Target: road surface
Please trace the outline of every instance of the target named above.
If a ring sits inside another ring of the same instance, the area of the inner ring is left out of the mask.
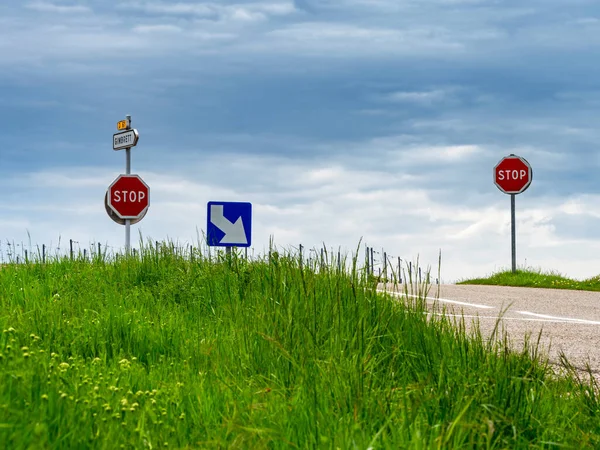
[[[431,314],[444,314],[459,317],[464,314],[466,324],[472,327],[474,321],[478,321],[483,336],[490,336],[499,317],[515,349],[521,350],[525,337],[529,332],[534,341],[541,330],[540,350],[547,355],[551,363],[559,367],[561,350],[573,366],[582,370],[589,364],[596,377],[600,382],[600,292],[594,292],[554,289],[472,285],[439,285],[432,285],[429,290],[427,301],[428,309]],[[398,288],[403,293],[404,286],[397,287],[380,285],[380,290],[386,289],[391,292]]]

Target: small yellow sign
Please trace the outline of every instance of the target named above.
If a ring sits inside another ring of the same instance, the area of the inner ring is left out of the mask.
[[[123,130],[128,128],[128,120],[122,120],[117,123],[117,129],[119,130]]]

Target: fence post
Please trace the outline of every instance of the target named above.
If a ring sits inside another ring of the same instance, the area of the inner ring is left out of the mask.
[[[72,262],[73,259],[73,241],[74,240],[70,239],[70,258]]]
[[[46,247],[44,243],[42,246],[42,262],[45,263],[45,251]]]
[[[387,254],[384,250],[383,252],[383,259],[384,257],[383,265],[384,269],[383,270],[384,274],[384,278],[386,281],[387,283]]]
[[[400,285],[402,282],[401,264],[401,260],[402,261],[400,257],[398,257],[398,278]]]

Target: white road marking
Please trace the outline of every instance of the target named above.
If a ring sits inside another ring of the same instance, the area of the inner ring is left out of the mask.
[[[521,321],[542,322],[555,323],[578,324],[583,324],[583,323],[565,319],[539,319],[531,318],[509,317],[488,316],[470,315],[446,314],[444,316],[453,317],[462,317],[469,318],[501,320],[514,320]],[[424,312],[424,314],[432,315],[444,315],[441,313]],[[593,322],[589,324],[600,324],[600,322]]]
[[[541,314],[525,311],[514,311],[517,313],[528,316],[533,316],[537,318],[501,317],[500,320],[514,320],[540,322],[557,323],[587,324],[592,325],[600,325],[600,321],[596,321]],[[482,309],[496,309],[495,307],[486,305],[463,302],[454,300],[432,297],[422,297],[426,300],[460,305]],[[415,298],[419,298],[419,295],[411,294],[407,294],[400,292],[389,291],[378,289],[378,292],[387,293],[398,297],[405,296]],[[464,315],[450,314],[446,314],[447,316],[452,317],[480,318],[485,319],[498,319],[499,317],[489,316]],[[441,314],[439,313],[425,313],[428,314]]]
[[[434,297],[424,297],[426,300],[435,301],[446,303],[456,304],[466,306],[483,309],[495,309],[494,307],[486,305],[476,304],[447,299],[438,298]],[[395,292],[380,290],[377,292],[384,292],[392,295],[399,296],[407,295],[409,297],[415,298],[419,298],[419,295],[400,293],[402,292]]]
[[[582,319],[571,318],[556,316],[547,315],[534,313],[526,311],[515,311],[518,313],[525,315],[540,317],[546,319],[550,319],[559,320],[567,322],[576,323],[587,324],[600,325],[600,321],[594,321]]]

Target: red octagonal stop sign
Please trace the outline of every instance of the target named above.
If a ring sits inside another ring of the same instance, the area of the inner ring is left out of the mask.
[[[121,175],[108,187],[108,206],[114,211],[116,215],[122,219],[136,219],[143,215],[149,206],[149,186],[137,175]]]
[[[494,181],[497,187],[503,192],[507,194],[517,194],[521,193],[527,189],[531,183],[533,175],[531,165],[523,158],[512,154],[504,158],[494,167]]]

